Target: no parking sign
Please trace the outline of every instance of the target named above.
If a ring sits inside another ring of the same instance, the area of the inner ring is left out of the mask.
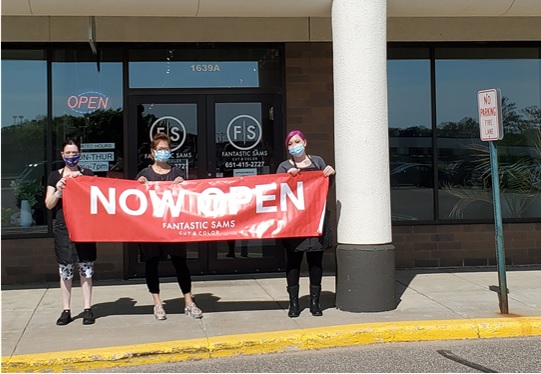
[[[505,269],[505,256],[503,227],[501,210],[497,145],[496,140],[501,140],[503,137],[503,126],[501,102],[501,91],[498,89],[486,89],[478,92],[478,104],[480,131],[480,137],[482,141],[489,141],[488,147],[490,151],[491,177],[492,181],[492,189],[494,212],[495,234],[499,286],[496,288],[499,295],[499,304],[501,313],[508,314],[508,293]]]
[[[501,91],[498,89],[489,89],[485,90],[478,91],[478,107],[479,115],[480,135],[481,141],[490,141],[501,140],[503,137],[503,126],[501,106]]]

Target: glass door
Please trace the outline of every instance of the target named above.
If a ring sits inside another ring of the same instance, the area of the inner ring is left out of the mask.
[[[208,95],[207,100],[207,113],[209,125],[208,148],[208,161],[209,177],[220,178],[261,175],[274,173],[282,157],[282,149],[281,100],[279,95]],[[209,269],[211,273],[269,272],[283,269],[284,258],[283,251],[276,240],[268,239],[266,240],[246,240],[215,242],[209,243]]]
[[[167,133],[172,141],[171,152],[172,150],[171,164],[182,169],[185,179],[197,179],[207,177],[205,148],[206,128],[200,124],[206,119],[204,97],[200,95],[156,95],[146,96],[130,96],[128,100],[129,112],[127,136],[128,156],[127,174],[129,179],[134,179],[138,172],[153,163],[149,157],[150,143],[155,134],[161,132]],[[207,273],[207,250],[200,250],[201,246],[197,243],[189,243],[187,249],[188,265],[193,274]],[[134,243],[125,243],[125,260],[128,277],[139,277],[144,276],[144,264],[140,260],[138,246]],[[160,274],[166,275],[174,275],[174,270],[169,261],[161,261],[160,266]]]
[[[127,137],[128,151],[127,176],[133,179],[139,171],[153,162],[148,158],[150,140],[158,132],[166,132],[172,139],[172,157],[170,162],[183,170],[185,179],[220,178],[274,173],[283,153],[281,115],[281,97],[277,95],[146,95],[130,96],[128,100],[129,112]],[[284,259],[283,251],[275,240],[241,241],[188,243],[188,265],[193,274],[222,274],[278,271],[283,269]],[[139,261],[137,244],[127,242],[125,256],[128,277],[139,277],[144,275],[144,264]],[[167,261],[161,264],[161,275],[174,275],[173,266]]]

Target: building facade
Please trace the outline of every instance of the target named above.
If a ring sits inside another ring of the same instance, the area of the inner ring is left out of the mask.
[[[504,138],[498,142],[506,263],[516,265],[541,264],[541,5],[528,1],[497,0],[488,9],[483,1],[424,2],[328,0],[286,2],[240,1],[233,5],[228,1],[129,2],[29,1],[3,0],[2,9],[2,284],[57,281],[52,234],[52,215],[43,207],[42,187],[49,172],[60,165],[60,146],[67,137],[81,141],[85,165],[102,177],[131,179],[147,164],[148,140],[157,131],[167,130],[174,140],[175,163],[191,179],[229,177],[241,172],[272,173],[286,156],[282,138],[292,129],[300,129],[308,136],[309,152],[320,155],[337,169],[336,188],[331,191],[328,202],[333,213],[337,245],[394,245],[397,268],[495,265],[496,261],[491,182],[486,142],[480,141],[477,94],[481,89],[500,88],[502,96]],[[278,241],[190,243],[189,264],[194,274],[227,274],[283,271],[285,258]],[[99,243],[96,279],[122,279],[142,276],[143,269],[135,243]],[[248,153],[238,152],[246,138],[233,139],[229,125],[245,126],[247,120],[256,124],[262,138]],[[14,194],[13,184],[35,186],[30,214],[24,212],[21,195]],[[324,270],[334,271],[334,250],[327,251]]]

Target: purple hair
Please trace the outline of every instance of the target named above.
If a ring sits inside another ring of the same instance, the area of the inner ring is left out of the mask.
[[[293,130],[286,136],[285,143],[286,149],[288,148],[288,144],[291,138],[295,136],[296,135],[298,135],[303,141],[307,139],[306,138],[303,133],[299,130]]]

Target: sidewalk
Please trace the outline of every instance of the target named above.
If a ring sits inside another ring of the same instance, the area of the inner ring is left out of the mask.
[[[324,276],[321,305],[324,310],[323,317],[313,317],[308,310],[308,277],[301,278],[301,316],[293,319],[287,317],[288,300],[283,273],[228,277],[194,277],[193,288],[197,303],[205,313],[203,319],[196,320],[182,314],[184,303],[177,285],[172,278],[162,279],[162,296],[168,316],[167,321],[156,321],[152,314],[152,302],[143,280],[108,282],[96,282],[94,289],[94,312],[97,318],[94,325],[82,326],[82,295],[78,285],[73,291],[72,314],[76,319],[68,326],[56,326],[55,322],[61,311],[60,291],[56,284],[19,287],[3,286],[2,291],[2,372],[81,370],[238,355],[400,341],[462,339],[527,336],[541,336],[541,269],[537,267],[507,268],[507,283],[509,290],[509,315],[500,315],[497,294],[488,288],[499,283],[496,268],[487,269],[405,270],[396,271],[396,292],[397,308],[391,311],[372,313],[349,313],[334,308],[335,276]]]

